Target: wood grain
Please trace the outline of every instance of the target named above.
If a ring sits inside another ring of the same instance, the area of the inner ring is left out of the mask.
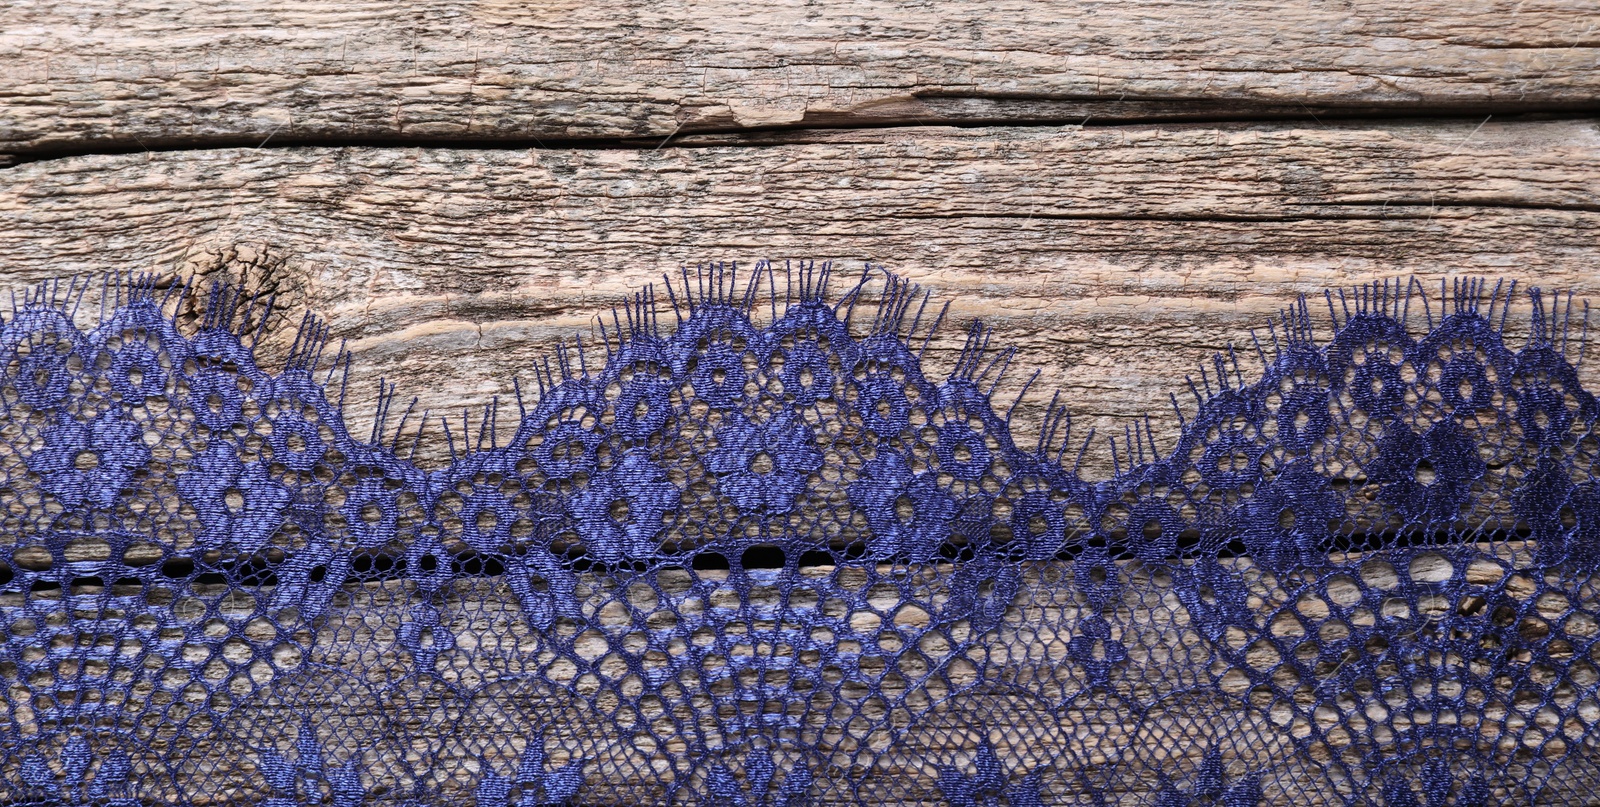
[[[1116,564],[1124,585],[1107,613],[1129,655],[1088,698],[1071,697],[1095,686],[1071,659],[1066,644],[1097,613],[1080,596],[1062,596],[1072,569],[1051,561],[1019,568],[1019,592],[1000,623],[987,628],[981,651],[959,651],[976,629],[966,619],[935,618],[950,601],[950,566],[879,568],[811,566],[776,577],[772,572],[653,570],[631,576],[579,574],[577,587],[583,621],[561,620],[546,633],[532,628],[502,577],[460,578],[434,597],[424,597],[408,581],[348,582],[325,617],[304,623],[290,611],[265,619],[261,604],[272,600],[272,590],[195,585],[183,596],[159,585],[118,585],[108,607],[74,631],[84,636],[115,629],[130,657],[148,652],[191,663],[158,679],[141,675],[127,698],[125,720],[163,718],[138,733],[157,752],[181,732],[208,732],[189,758],[190,782],[205,778],[194,804],[254,804],[267,795],[253,760],[263,747],[288,752],[306,717],[322,741],[328,764],[365,759],[364,785],[392,798],[419,784],[451,802],[466,801],[478,765],[512,770],[528,742],[543,742],[553,764],[586,760],[587,804],[668,804],[671,780],[703,775],[703,769],[674,766],[669,747],[686,732],[702,731],[706,744],[739,749],[743,739],[733,723],[711,719],[704,693],[779,721],[785,736],[828,749],[806,761],[816,772],[857,780],[858,792],[837,781],[818,794],[818,803],[939,803],[936,766],[968,764],[977,737],[987,738],[1001,757],[1026,770],[1062,766],[1091,778],[1059,774],[1049,780],[1055,803],[1079,803],[1090,780],[1118,803],[1145,803],[1164,783],[1187,781],[1209,749],[1220,746],[1230,780],[1254,771],[1262,776],[1269,803],[1332,804],[1337,776],[1298,757],[1282,735],[1313,711],[1307,703],[1246,706],[1254,685],[1241,671],[1191,693],[1194,656],[1208,646],[1203,630],[1176,599],[1174,578],[1183,569]],[[803,629],[822,616],[846,622],[866,646],[857,666],[831,659],[813,686],[800,689],[785,653],[817,671],[816,651],[737,642],[701,658],[694,653],[696,625],[718,625],[719,635],[765,634]],[[1302,614],[1326,616],[1330,602],[1360,597],[1353,577],[1327,580],[1327,591],[1287,593],[1247,561],[1222,560],[1222,567],[1248,581],[1249,606],[1268,614],[1292,599]],[[117,629],[131,601],[170,609],[178,623],[209,621],[211,642],[152,641],[134,655],[139,637],[149,632]],[[447,650],[426,666],[396,642],[418,606],[429,601],[439,612],[436,635],[453,637]],[[1358,567],[1366,586],[1393,587],[1402,581],[1446,580],[1453,573],[1440,554],[1397,567],[1379,561]],[[1428,600],[1415,620],[1452,620],[1465,630],[1489,618],[1480,600]],[[1523,617],[1524,626],[1547,626],[1586,606],[1546,595]],[[29,608],[18,594],[0,595],[0,616],[42,620],[52,609],[50,595],[35,595]],[[1291,691],[1302,681],[1265,645],[1245,657]],[[1508,573],[1487,559],[1464,570],[1469,586],[1496,586]],[[1317,764],[1342,756],[1348,763],[1371,741],[1316,744]],[[178,800],[154,774],[139,784],[139,796],[157,803]],[[1485,558],[1526,563],[1526,546],[1481,546]],[[1580,709],[1567,717],[1570,731],[1593,731],[1600,709]],[[59,692],[97,682],[104,672],[84,669],[80,683],[64,664]],[[1592,681],[1600,651],[1572,662],[1574,680]],[[395,762],[439,756],[420,782]],[[1527,601],[1537,588],[1513,576],[1502,596]],[[1594,778],[1593,760],[1569,758],[1565,776]],[[739,656],[760,678],[727,676],[726,656]],[[895,586],[882,585],[890,577],[909,584],[918,605],[902,608]],[[870,746],[881,754],[872,769],[853,767],[852,754]],[[674,674],[649,684],[623,658]],[[107,593],[94,584],[75,588],[76,608]],[[1530,719],[1541,731],[1559,731],[1553,712]],[[1097,782],[1095,770],[1114,760],[1121,775]],[[643,651],[645,628],[667,647]],[[818,593],[856,592],[849,602]],[[1223,742],[1230,735],[1253,738],[1251,743]]]
[[[11,286],[66,273],[147,270],[183,275],[213,270],[216,253],[239,244],[286,259],[256,284],[278,291],[289,309],[320,313],[354,350],[352,420],[362,422],[382,376],[437,413],[510,397],[512,376],[530,380],[532,363],[651,279],[697,261],[808,258],[885,262],[950,302],[955,324],[979,315],[998,328],[997,342],[1019,347],[1018,367],[1044,370],[1024,402],[1025,414],[1059,387],[1079,424],[1114,431],[1142,415],[1173,423],[1169,398],[1192,367],[1304,293],[1412,273],[1427,281],[1479,272],[1593,294],[1600,217],[1600,128],[1590,119],[1514,123],[1264,124],[999,128],[813,132],[743,139],[712,135],[663,149],[317,149],[213,150],[62,159],[16,166],[0,194],[0,250]],[[949,326],[934,346],[933,367],[948,367],[964,329]],[[1090,453],[1086,476],[1109,474],[1109,454]],[[443,440],[426,443],[427,461],[438,461]]]
[[[1024,396],[1017,423],[1024,434],[1056,388],[1084,430],[1112,433],[1148,414],[1160,439],[1185,373],[1304,293],[1411,274],[1427,281],[1483,273],[1594,295],[1600,254],[1600,27],[1580,0],[1422,0],[1401,10],[1371,2],[1100,2],[831,0],[750,8],[725,1],[524,3],[501,0],[48,3],[26,0],[8,8],[0,51],[0,280],[12,288],[64,274],[155,270],[169,277],[226,276],[278,294],[286,310],[321,314],[354,351],[349,418],[363,430],[382,376],[438,414],[508,398],[538,359],[645,283],[699,261],[805,258],[882,262],[929,288],[954,321],[932,345],[933,370],[950,367],[967,319],[982,316],[1041,378]],[[662,803],[664,752],[620,731],[579,738],[570,727],[600,724],[576,698],[516,689],[516,674],[552,661],[501,578],[459,579],[437,604],[457,645],[434,666],[438,685],[393,690],[374,702],[329,692],[315,707],[264,700],[248,684],[264,664],[327,663],[393,681],[415,664],[393,641],[419,598],[403,581],[352,582],[318,624],[269,629],[247,593],[198,588],[178,606],[169,590],[144,592],[183,620],[205,599],[240,625],[236,640],[203,647],[165,642],[242,703],[190,759],[212,804],[247,803],[266,795],[239,742],[321,708],[329,726],[400,720],[369,746],[348,730],[328,754],[383,764],[445,748],[428,788],[464,801],[482,763],[514,768],[525,726],[551,725],[552,764],[587,756],[589,787],[610,803]],[[1119,680],[1122,707],[1087,701],[1051,713],[1027,698],[989,698],[990,715],[942,714],[880,763],[861,793],[822,793],[822,802],[936,803],[929,760],[967,764],[980,735],[1023,762],[1125,771],[1101,787],[1125,801],[1147,800],[1163,777],[1190,776],[1208,744],[1279,716],[1243,708],[1244,685],[1142,711],[1126,707],[1181,688],[1172,659],[1204,641],[1153,576],[1133,571],[1117,631],[1136,652]],[[1039,564],[998,631],[982,682],[1064,693],[1085,685],[1063,655],[1082,615],[1078,602],[1056,603],[1061,564]],[[1281,800],[1322,773],[1284,748],[1234,747],[1228,771],[1273,770],[1269,798]],[[881,723],[904,719],[843,678],[831,702],[803,714],[796,731],[822,732],[836,707]],[[583,576],[591,632],[630,629],[619,581]],[[175,719],[206,720],[198,689],[158,693],[144,681],[130,696]],[[908,710],[981,680],[957,665],[905,697]],[[583,696],[635,697],[637,682],[577,680]],[[666,701],[659,713],[719,732],[692,703]],[[833,765],[882,738],[866,730],[834,747]],[[1112,473],[1103,441],[1086,455],[1085,477]],[[1563,776],[1577,787],[1600,777],[1577,756]],[[612,649],[597,632],[574,646],[598,660]],[[165,804],[179,795],[153,777],[141,797]],[[287,347],[289,316],[263,349],[270,361]],[[419,461],[436,466],[445,456],[436,428]],[[673,603],[675,607],[743,614],[727,602]],[[395,788],[413,784],[378,769],[367,784]],[[1264,589],[1249,604],[1264,614],[1282,597]],[[851,625],[895,610],[880,597]],[[1080,780],[1063,777],[1054,798],[1077,796]],[[460,697],[502,678],[512,690]],[[1008,401],[1028,372],[1016,372],[997,398]]]
[[[1186,0],[1131,3],[959,0],[931,5],[913,0],[833,0],[763,4],[759,14],[733,0],[651,3],[614,0],[528,4],[517,0],[352,0],[244,0],[227,4],[24,0],[8,5],[0,53],[0,153],[39,154],[93,150],[328,142],[338,140],[441,142],[650,137],[714,130],[985,121],[1338,115],[1340,111],[1460,114],[1595,108],[1600,40],[1591,4],[1580,0],[1425,0],[1409,4]]]

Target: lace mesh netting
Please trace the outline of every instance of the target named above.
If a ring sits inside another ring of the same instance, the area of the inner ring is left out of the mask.
[[[1430,296],[1415,283],[1382,283],[1326,298],[1332,335],[1314,339],[1310,306],[1300,300],[1255,341],[1261,369],[1247,374],[1230,352],[1191,384],[1168,450],[1144,426],[1114,443],[1116,473],[1085,480],[1063,406],[1048,407],[1038,440],[1013,438],[1010,408],[991,398],[1009,357],[976,325],[953,370],[932,378],[920,359],[940,318],[923,295],[892,275],[830,291],[827,268],[703,270],[636,297],[595,340],[551,357],[512,428],[492,412],[427,438],[383,405],[370,436],[352,435],[340,413],[347,354],[323,357],[326,328],[307,320],[279,373],[253,360],[265,308],[222,286],[198,297],[139,278],[110,281],[91,328],[74,324],[82,288],[51,285],[26,295],[0,330],[0,684],[0,805],[534,805],[538,804],[1377,805],[1594,804],[1600,790],[1598,409],[1574,373],[1582,335],[1568,299],[1462,280]],[[433,471],[410,461],[418,440],[448,440],[454,460]]]

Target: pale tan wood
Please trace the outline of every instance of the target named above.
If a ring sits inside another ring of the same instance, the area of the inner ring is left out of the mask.
[[[645,283],[688,262],[791,257],[886,262],[952,304],[951,321],[930,355],[935,371],[949,367],[967,319],[980,315],[998,329],[997,343],[1019,347],[1016,368],[1044,370],[1024,402],[1030,413],[1058,387],[1079,424],[1115,431],[1142,414],[1172,425],[1169,393],[1184,391],[1182,375],[1304,293],[1413,273],[1429,282],[1470,273],[1503,274],[1529,283],[1593,293],[1600,218],[1600,129],[1590,120],[1533,123],[1405,123],[1305,127],[1291,124],[898,130],[800,133],[756,149],[724,141],[659,150],[497,150],[359,149],[226,150],[73,158],[16,166],[0,194],[0,249],[11,286],[71,272],[157,270],[174,276],[212,269],[216,253],[238,244],[285,260],[251,284],[278,291],[289,309],[320,313],[353,348],[352,420],[362,423],[382,376],[438,414],[510,397],[512,376],[530,380],[532,363]],[[1096,447],[1084,475],[1109,474],[1110,456]],[[438,462],[443,440],[425,441],[423,461]]]
[[[23,1],[9,4],[0,51],[0,154],[359,139],[513,139],[652,137],[706,130],[1040,118],[1333,114],[1337,109],[1506,112],[1530,109],[1593,108],[1599,81],[1593,6],[1583,0],[1425,0],[1408,4],[1165,0],[1138,3],[960,0],[933,5],[905,0],[857,0],[751,5],[730,0],[659,3],[613,0],[528,3],[521,0],[359,0],[337,3],[308,0],[144,3]],[[1172,102],[1130,109],[1128,99]]]

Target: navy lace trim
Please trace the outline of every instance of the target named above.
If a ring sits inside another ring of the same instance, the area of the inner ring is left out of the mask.
[[[853,288],[831,291],[827,266],[761,267],[745,276],[717,266],[641,293],[598,334],[534,368],[539,388],[505,426],[494,408],[427,438],[387,392],[370,436],[352,435],[340,411],[347,354],[325,355],[326,327],[307,319],[280,373],[254,361],[268,307],[221,285],[198,297],[140,278],[109,281],[92,328],[76,325],[83,288],[50,284],[26,295],[0,329],[0,682],[0,804],[532,805],[537,804],[1383,804],[1592,803],[1600,772],[1598,408],[1574,370],[1583,339],[1571,299],[1460,280],[1431,297],[1416,283],[1387,282],[1325,297],[1332,335],[1314,338],[1309,304],[1301,299],[1255,340],[1253,381],[1231,350],[1190,384],[1170,450],[1144,425],[1113,441],[1118,471],[1108,479],[1083,479],[1065,405],[1051,403],[1037,439],[1019,443],[995,392],[1010,358],[978,324],[949,375],[927,376],[922,352],[943,316],[908,282],[870,269]],[[419,439],[448,440],[453,460],[433,471],[410,461]]]

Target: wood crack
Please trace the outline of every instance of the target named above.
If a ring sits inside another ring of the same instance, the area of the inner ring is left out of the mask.
[[[754,148],[804,144],[818,137],[835,137],[851,131],[878,132],[900,129],[912,134],[941,129],[1009,128],[1030,129],[1069,127],[1104,129],[1166,125],[1192,127],[1296,123],[1354,126],[1392,124],[1406,121],[1448,123],[1491,116],[1501,123],[1578,119],[1600,114],[1600,104],[1504,103],[1442,107],[1429,105],[1337,107],[1305,105],[1233,105],[1184,100],[1034,99],[1002,95],[938,95],[926,100],[963,102],[969,109],[937,115],[887,114],[809,114],[795,123],[748,126],[685,122],[675,130],[661,134],[609,137],[544,137],[528,134],[430,135],[318,132],[295,134],[280,126],[264,134],[175,137],[160,141],[137,137],[43,142],[0,153],[0,172],[30,163],[84,157],[247,148],[274,150],[304,148],[389,148],[485,150],[617,150],[652,151],[736,146]],[[1004,105],[1025,102],[1035,107],[1033,116]]]
[[[1194,215],[1131,212],[1112,215],[1101,213],[1078,213],[1057,211],[1039,212],[1016,211],[999,212],[901,213],[894,218],[913,220],[944,220],[987,219],[1025,221],[1029,219],[1096,222],[1132,221],[1188,223],[1263,222],[1290,223],[1294,222],[1420,219],[1432,218],[1432,211],[1445,209],[1472,210],[1515,209],[1520,210],[1562,212],[1600,212],[1600,204],[1537,204],[1506,200],[1502,202],[1441,202],[1432,204],[1423,202],[1302,203],[1308,208],[1336,208],[1330,212],[1312,215],[1291,213],[1277,214],[1245,214],[1221,212],[1212,214]],[[1397,214],[1389,214],[1390,210],[1403,211]]]

